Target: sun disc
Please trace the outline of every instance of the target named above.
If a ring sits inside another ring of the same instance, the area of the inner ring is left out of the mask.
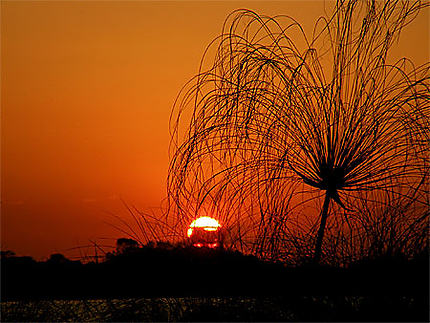
[[[221,226],[218,221],[210,217],[204,216],[193,221],[190,225],[187,231],[187,236],[190,238],[194,230],[192,229],[195,228],[201,228],[205,231],[214,231],[218,230]]]

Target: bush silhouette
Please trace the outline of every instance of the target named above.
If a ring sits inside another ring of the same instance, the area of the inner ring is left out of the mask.
[[[429,6],[427,2],[339,1],[335,3],[332,15],[320,18],[315,25],[312,37],[308,37],[299,23],[289,16],[266,17],[249,10],[237,10],[227,18],[220,36],[210,44],[202,60],[200,72],[181,91],[172,114],[172,160],[169,172],[169,196],[178,225],[184,225],[201,213],[215,214],[226,227],[230,227],[232,244],[261,256],[295,262],[312,257],[314,262],[320,262],[326,230],[334,230],[334,222],[344,221],[336,227],[352,239],[363,232],[359,218],[352,227],[348,219],[360,217],[362,202],[367,192],[376,192],[370,201],[376,206],[384,206],[390,193],[390,203],[420,204],[421,209],[428,207],[425,191],[428,187],[428,169],[425,156],[429,139],[428,115],[430,106],[429,63],[416,67],[406,58],[391,62],[389,58],[390,49],[406,25],[412,22],[422,8]],[[416,215],[428,220],[428,212]],[[350,254],[342,257],[352,259],[358,255]]]

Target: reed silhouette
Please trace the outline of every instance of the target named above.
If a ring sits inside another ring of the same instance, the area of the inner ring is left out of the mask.
[[[269,17],[244,9],[234,11],[226,20],[221,34],[207,47],[200,66],[200,72],[181,90],[171,116],[172,158],[169,170],[168,189],[171,212],[179,224],[185,225],[199,214],[214,214],[229,230],[231,244],[244,251],[249,251],[264,257],[294,261],[311,258],[316,264],[321,261],[323,250],[329,250],[336,235],[355,243],[365,239],[359,248],[344,248],[336,255],[346,261],[357,258],[364,248],[376,248],[376,242],[370,243],[369,233],[383,223],[383,210],[410,208],[415,212],[396,212],[397,229],[407,232],[406,236],[412,240],[423,233],[428,238],[428,230],[417,233],[416,229],[428,221],[428,162],[426,155],[430,138],[428,117],[430,104],[429,63],[416,67],[407,57],[393,62],[389,54],[401,32],[429,3],[419,1],[336,1],[332,14],[317,20],[311,36],[306,35],[301,25],[290,16]],[[383,245],[386,236],[373,234]],[[392,226],[388,233],[395,234]]]

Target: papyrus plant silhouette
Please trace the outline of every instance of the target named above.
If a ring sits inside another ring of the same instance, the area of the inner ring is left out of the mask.
[[[200,73],[186,85],[177,100],[171,121],[173,154],[169,174],[169,196],[181,221],[195,214],[203,206],[212,205],[214,211],[227,223],[239,223],[240,237],[245,238],[244,227],[252,240],[251,249],[265,255],[280,253],[284,233],[302,227],[310,228],[308,234],[302,232],[314,245],[312,256],[315,262],[320,261],[327,218],[330,213],[346,215],[359,212],[356,206],[365,192],[389,193],[392,200],[397,196],[404,201],[408,199],[404,192],[414,192],[428,189],[426,151],[429,140],[429,109],[430,103],[429,64],[416,67],[409,59],[390,60],[390,49],[398,40],[401,32],[427,4],[417,1],[339,1],[333,5],[333,13],[317,21],[311,35],[306,35],[299,23],[287,16],[267,17],[248,10],[237,10],[227,18],[220,36],[208,47],[201,64]],[[423,195],[413,193],[410,200]]]

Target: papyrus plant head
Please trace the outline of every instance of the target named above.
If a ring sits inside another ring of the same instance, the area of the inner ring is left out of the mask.
[[[215,214],[231,228],[232,242],[267,256],[305,252],[319,262],[327,218],[340,214],[345,217],[359,214],[363,192],[378,192],[377,196],[401,197],[402,201],[423,196],[415,192],[427,189],[428,162],[430,89],[429,82],[429,64],[415,66],[409,59],[392,60],[389,49],[398,41],[402,29],[412,21],[427,4],[419,1],[351,1],[327,2],[332,6],[332,14],[316,21],[313,32],[306,34],[298,22],[287,16],[266,17],[249,10],[237,10],[227,18],[220,36],[210,44],[202,60],[200,73],[186,85],[177,100],[172,116],[172,157],[169,174],[169,196],[179,221],[188,220],[203,209]],[[298,250],[305,239],[311,250]]]

